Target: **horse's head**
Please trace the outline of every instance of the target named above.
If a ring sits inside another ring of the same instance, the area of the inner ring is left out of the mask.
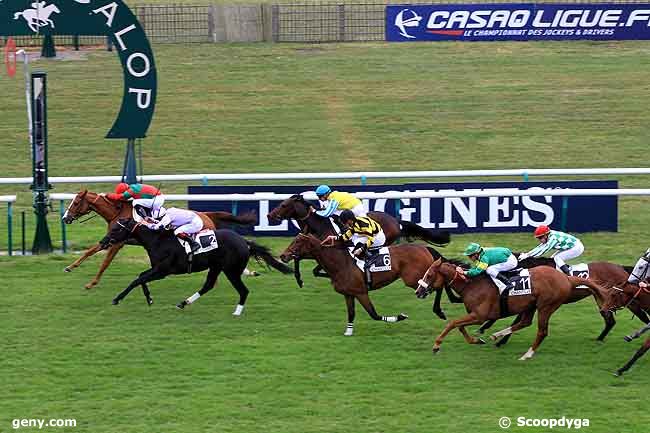
[[[118,244],[126,241],[140,224],[138,224],[134,219],[120,219],[111,224],[109,232],[105,238],[100,242],[104,248],[110,245]]]
[[[89,200],[87,198],[88,190],[83,190],[78,193],[68,207],[62,218],[63,222],[67,224],[71,223],[76,219],[91,212],[92,211]]]
[[[418,286],[415,293],[418,298],[422,299],[427,297],[433,291],[444,287],[445,283],[445,277],[441,271],[441,267],[443,266],[442,259],[438,257],[429,267],[422,278],[418,282]]]
[[[601,312],[606,313],[611,312],[615,312],[620,309],[626,308],[628,306],[643,293],[650,293],[650,290],[641,287],[635,284],[626,283],[620,288],[616,286],[611,288],[608,293],[603,304],[600,307]]]
[[[267,215],[268,221],[275,221],[275,222],[287,219],[296,219],[301,220],[306,218],[309,216],[312,205],[308,202],[300,194],[296,194],[281,202],[277,207],[270,211]]]
[[[286,263],[294,259],[309,258],[313,257],[314,250],[320,247],[320,240],[314,236],[300,233],[294,239],[286,249],[282,253],[280,256],[281,260]]]

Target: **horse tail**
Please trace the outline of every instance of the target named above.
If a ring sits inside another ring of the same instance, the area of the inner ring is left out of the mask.
[[[430,244],[438,246],[446,246],[450,241],[450,233],[447,231],[428,229],[420,226],[410,221],[400,220],[401,235],[409,239],[414,238],[420,239]]]
[[[284,264],[273,257],[271,253],[269,248],[265,247],[254,242],[255,241],[246,240],[251,254],[259,264],[263,263],[285,274],[293,274],[293,270]]]
[[[14,20],[18,20],[19,18],[23,13],[24,12],[16,12],[14,15]]]
[[[225,223],[231,223],[241,225],[249,225],[253,224],[257,222],[257,216],[255,211],[250,211],[238,216],[228,212],[218,211],[213,212],[205,212],[205,215],[212,220],[217,227],[222,225]]]
[[[571,276],[567,277],[572,285],[572,289],[574,289],[578,286],[582,285],[586,286],[586,289],[593,295],[597,302],[599,306],[605,304],[605,297],[604,293],[606,292],[604,288],[593,280],[589,278],[583,278]]]

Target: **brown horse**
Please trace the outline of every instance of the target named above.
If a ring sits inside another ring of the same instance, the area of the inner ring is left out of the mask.
[[[355,264],[347,249],[338,242],[332,247],[321,246],[321,240],[313,235],[307,235],[300,233],[279,257],[285,262],[305,256],[313,257],[325,270],[330,276],[334,289],[345,297],[348,316],[348,323],[344,335],[349,336],[353,335],[353,326],[355,315],[355,298],[362,305],[372,319],[392,323],[408,319],[408,315],[401,313],[396,316],[382,316],[377,313],[369,297],[364,274]],[[418,281],[434,260],[435,251],[420,245],[408,244],[389,247],[391,258],[391,270],[371,273],[371,290],[379,289],[401,278],[406,285],[415,289],[418,285]]]
[[[548,333],[548,325],[550,317],[558,308],[570,298],[573,290],[579,285],[585,285],[592,289],[592,294],[601,301],[601,288],[591,280],[577,277],[569,277],[551,267],[541,266],[529,270],[531,294],[526,295],[510,296],[507,301],[508,314],[522,314],[520,321],[514,325],[492,335],[492,339],[508,335],[531,325],[535,312],[538,311],[538,332],[533,344],[520,360],[531,359]],[[502,316],[499,293],[491,279],[485,274],[469,279],[457,271],[457,266],[452,263],[443,263],[439,258],[429,267],[415,292],[420,299],[426,297],[430,291],[442,287],[446,284],[452,284],[456,292],[461,294],[468,314],[447,324],[443,331],[436,339],[432,350],[434,354],[438,352],[443,339],[456,326],[469,344],[484,344],[483,340],[469,335],[465,329],[466,326],[480,324],[488,320],[496,320]]]
[[[121,218],[132,218],[133,209],[131,202],[109,200],[105,195],[83,190],[77,194],[68,207],[62,219],[66,224],[70,224],[76,219],[93,211],[99,215],[106,221],[109,232],[112,223]],[[220,228],[225,223],[232,223],[246,225],[256,223],[256,218],[253,213],[236,216],[226,212],[197,212],[204,223],[204,227],[213,229]],[[110,246],[97,274],[85,287],[90,289],[97,285],[103,273],[110,264],[119,250],[126,244],[123,242]],[[89,257],[102,250],[101,242],[88,249],[78,260],[65,268],[65,272],[70,272],[78,266]]]
[[[621,287],[613,287],[605,296],[605,301],[601,307],[601,312],[615,312],[620,309],[634,305],[645,311],[650,311],[650,289],[634,284],[625,282]],[[626,371],[642,356],[650,349],[650,338],[648,338],[641,347],[626,364],[615,372],[615,376],[620,376]],[[629,342],[638,337],[650,329],[650,324],[646,324],[646,326],[629,336],[624,336],[625,340]]]
[[[593,280],[606,289],[623,284],[627,281],[632,268],[608,262],[588,262],[589,274],[589,278]],[[555,267],[555,261],[551,258],[533,258],[531,257],[519,262],[519,266],[529,269],[538,266],[546,266]],[[603,341],[616,323],[612,312],[605,310],[600,312],[605,322],[605,327],[597,338],[598,341]],[[565,303],[574,303],[592,295],[588,289],[578,287],[572,291],[570,296]],[[644,323],[650,323],[647,313],[637,305],[633,303],[627,307],[631,311]],[[479,331],[481,333],[492,325],[495,321],[489,321],[482,325]],[[511,336],[507,335],[500,340],[497,344],[498,348],[506,343]],[[513,325],[521,318],[518,316],[513,323]]]
[[[284,200],[266,216],[271,221],[277,221],[289,219],[293,219],[297,221],[302,233],[310,233],[322,239],[328,235],[337,234],[329,218],[319,216],[315,211],[313,204],[305,200],[302,195],[296,194]],[[451,240],[448,232],[427,229],[411,222],[396,219],[390,215],[383,212],[369,212],[368,215],[380,224],[386,237],[385,245],[390,245],[403,236],[410,240],[416,238],[434,245],[446,245]],[[447,318],[440,306],[442,290],[436,293],[432,309],[434,313],[444,320]],[[300,278],[299,259],[294,261],[294,274],[299,286],[302,287],[302,279]],[[449,300],[454,303],[460,303],[461,299],[454,295],[451,290],[445,289]],[[328,275],[320,272],[322,268],[319,264],[313,271],[315,277],[328,277]],[[305,255],[301,258],[312,259],[310,255]],[[440,257],[439,253],[435,251],[434,258]]]

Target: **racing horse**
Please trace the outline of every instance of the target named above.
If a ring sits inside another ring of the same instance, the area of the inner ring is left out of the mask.
[[[151,263],[151,268],[143,272],[112,300],[112,304],[116,305],[136,287],[141,285],[148,304],[152,303],[147,283],[164,278],[173,274],[182,274],[200,272],[208,269],[208,275],[201,289],[193,295],[177,304],[177,308],[182,309],[195,301],[214,287],[220,273],[223,272],[241,297],[232,315],[238,316],[242,314],[249,291],[241,279],[241,275],[251,255],[259,262],[263,261],[266,265],[284,273],[292,273],[291,269],[275,259],[267,248],[245,239],[236,232],[226,229],[213,230],[219,248],[194,255],[190,262],[184,247],[180,243],[172,230],[158,231],[150,230],[146,225],[138,223],[132,219],[118,219],[102,242],[103,248],[108,245],[124,243],[128,238],[134,238],[146,249]]]
[[[401,313],[396,316],[382,316],[378,314],[369,297],[364,272],[360,270],[354,262],[345,245],[338,240],[333,246],[323,246],[320,239],[311,234],[300,233],[279,257],[286,263],[292,259],[296,260],[305,257],[310,257],[315,259],[329,275],[334,289],[345,297],[348,317],[348,321],[344,336],[353,336],[353,327],[355,316],[355,299],[361,304],[372,319],[389,323],[399,322],[408,318],[406,314]],[[371,273],[371,291],[384,287],[400,278],[408,286],[415,289],[418,285],[418,281],[436,257],[440,257],[439,253],[432,248],[414,244],[389,245],[392,269]]]
[[[623,266],[608,262],[588,262],[589,278],[595,281],[601,286],[606,289],[611,288],[625,284],[633,267]],[[530,257],[519,262],[520,267],[531,268],[538,266],[546,266],[555,267],[555,261],[551,258],[540,257],[536,258]],[[596,341],[604,341],[604,340],[616,323],[613,313],[607,310],[601,310],[600,313],[605,322],[605,326]],[[591,295],[590,290],[579,287],[572,291],[570,296],[565,303],[573,303],[581,300]],[[650,322],[647,314],[638,304],[632,303],[626,307],[645,324]],[[482,325],[479,331],[481,333],[492,325],[495,321],[491,320]],[[497,348],[507,343],[511,335],[506,335],[497,344]],[[513,324],[513,325],[522,318],[518,315]]]
[[[605,295],[606,299],[601,308],[601,312],[616,312],[617,310],[635,305],[645,311],[650,311],[650,290],[646,287],[641,287],[635,284],[625,282],[619,287],[614,287]],[[626,371],[641,357],[650,349],[650,339],[649,337],[628,362],[614,373],[616,376],[620,376]],[[624,337],[626,341],[630,342],[634,339],[639,337],[644,333],[650,329],[650,324],[646,324],[643,328],[628,336]]]
[[[538,311],[538,329],[536,337],[532,345],[519,360],[526,360],[532,358],[542,342],[548,334],[549,319],[554,312],[571,297],[571,293],[579,285],[585,285],[593,296],[598,300],[599,305],[603,302],[602,289],[598,284],[589,279],[568,276],[553,268],[545,266],[529,269],[530,293],[508,297],[507,315],[521,314],[521,320],[514,325],[492,335],[492,339],[508,335],[531,325],[535,312]],[[439,258],[428,269],[420,282],[416,292],[417,298],[425,298],[431,291],[448,284],[453,285],[455,291],[461,294],[468,314],[458,319],[450,321],[436,340],[432,350],[434,354],[439,352],[442,341],[451,330],[458,328],[461,333],[469,344],[484,344],[484,340],[469,335],[465,329],[466,326],[480,324],[488,320],[495,320],[502,317],[499,292],[489,276],[483,274],[470,279],[457,270],[457,265],[453,263],[444,263]]]
[[[80,217],[94,211],[106,221],[109,231],[112,224],[120,218],[132,218],[133,210],[132,203],[127,201],[114,201],[104,195],[86,190],[82,190],[77,194],[68,207],[62,218],[64,223],[69,224]],[[225,212],[197,212],[204,224],[205,228],[217,228],[225,223],[232,223],[246,225],[256,223],[256,218],[253,212],[238,216]],[[90,289],[97,285],[101,277],[125,242],[121,242],[110,246],[97,274],[90,282],[85,285],[85,289]],[[70,272],[79,266],[84,261],[103,249],[101,243],[97,243],[86,251],[81,257],[65,268],[65,272]]]
[[[302,233],[310,233],[322,239],[328,235],[337,234],[329,218],[322,217],[315,213],[316,208],[299,193],[286,199],[268,213],[267,218],[271,221],[279,221],[289,219],[293,219],[297,221]],[[386,237],[385,245],[390,245],[402,236],[408,239],[417,238],[434,245],[446,245],[450,240],[449,232],[426,229],[412,222],[397,219],[386,213],[373,211],[368,213],[371,218],[379,223]],[[442,319],[446,321],[446,316],[440,306],[442,290],[437,293],[431,310]],[[300,275],[299,260],[294,260],[294,274],[299,286],[302,287],[302,280]],[[445,290],[451,302],[458,303],[462,301],[448,289]],[[328,277],[328,275],[320,273],[321,266],[319,264],[313,271],[314,276]],[[311,259],[310,255],[304,255],[300,258]],[[439,253],[435,251],[434,258],[440,257]]]

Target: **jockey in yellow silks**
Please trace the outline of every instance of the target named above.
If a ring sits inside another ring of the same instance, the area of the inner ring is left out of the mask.
[[[316,188],[315,192],[321,204],[321,210],[315,212],[320,216],[325,217],[329,217],[332,215],[340,215],[343,210],[351,210],[356,217],[364,217],[368,215],[360,200],[352,194],[346,192],[336,191],[332,191],[330,187],[326,185],[321,185]]]

